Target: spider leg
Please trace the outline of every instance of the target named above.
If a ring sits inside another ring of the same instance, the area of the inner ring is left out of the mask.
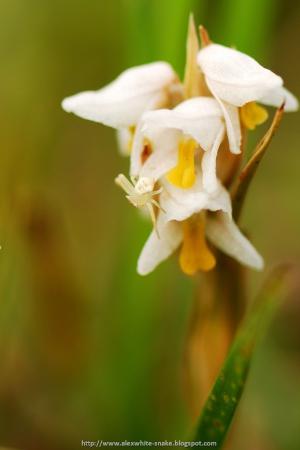
[[[151,199],[151,203],[154,205],[160,210],[164,213],[166,213],[166,211],[161,206],[155,199]]]
[[[120,174],[116,177],[115,182],[115,183],[123,189],[126,193],[130,195],[131,194],[134,192],[134,187],[130,182],[123,174]]]
[[[130,177],[131,181],[135,187],[136,182],[137,184],[138,178],[139,177],[131,175]]]
[[[152,192],[152,195],[157,195],[161,193],[162,193],[163,189],[163,187],[159,188],[159,189]]]

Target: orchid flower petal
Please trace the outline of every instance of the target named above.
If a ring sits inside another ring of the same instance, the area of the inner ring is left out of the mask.
[[[228,103],[237,106],[241,106],[249,102],[258,100],[271,90],[280,87],[283,83],[282,79],[271,71],[263,67],[248,55],[231,48],[216,44],[211,44],[201,49],[198,55],[198,63],[200,67],[211,87],[219,98]]]
[[[153,128],[148,132],[146,138],[142,130],[144,123],[141,119],[138,125],[133,142],[130,164],[130,172],[131,176],[144,176],[152,178],[156,180],[172,168],[176,164],[178,143],[180,138],[180,133],[176,130],[169,129],[165,130],[162,130],[158,128]],[[145,142],[148,142],[150,153],[145,161],[143,161],[143,154],[145,147]]]
[[[183,233],[181,225],[175,222],[166,222],[162,212],[160,211],[157,222],[157,233],[153,230],[145,244],[138,260],[137,270],[140,275],[146,275],[153,271],[159,264],[170,256],[179,246],[183,238]]]
[[[169,145],[165,147],[160,147],[158,150],[153,152],[149,157],[141,169],[139,176],[148,177],[153,179],[156,181],[162,176],[168,172],[176,165],[177,159],[177,146]]]
[[[217,179],[216,168],[218,150],[223,139],[224,135],[225,127],[221,127],[218,135],[212,147],[203,154],[202,161],[203,182],[203,186],[206,191],[211,193],[217,190],[219,186],[219,183]]]
[[[143,122],[140,120],[137,125],[134,137],[133,142],[130,160],[130,175],[133,176],[138,176],[142,166],[142,154],[144,147],[144,136],[142,132]]]
[[[86,91],[67,98],[62,101],[62,108],[68,112],[72,112],[80,117],[116,128],[128,127],[136,124],[144,111],[161,105],[165,102],[167,94],[164,88],[176,81],[175,73],[170,65],[164,62],[157,62],[132,68],[125,71],[116,79],[111,83],[105,87],[97,91]]]
[[[214,215],[207,216],[206,234],[208,238],[214,245],[225,253],[234,258],[242,264],[258,270],[262,270],[264,265],[263,259],[246,237],[242,234],[237,226],[230,216],[221,212]]]
[[[130,155],[131,148],[131,144],[133,140],[133,135],[131,130],[128,126],[127,128],[119,128],[117,131],[117,139],[118,145],[121,155],[126,156]]]
[[[285,87],[280,87],[270,91],[259,100],[263,104],[276,107],[280,107],[284,101],[285,102],[284,111],[289,112],[298,111],[299,105],[297,98],[289,91]]]
[[[225,102],[221,100],[209,82],[207,80],[207,84],[209,88],[219,104],[221,109],[222,109],[226,126],[229,145],[230,151],[235,154],[241,153],[241,148],[240,150],[241,142],[241,132],[239,116],[238,108],[235,106]]]
[[[196,181],[193,187],[187,190],[176,187],[167,182],[163,182],[163,190],[160,199],[161,206],[165,211],[166,219],[170,221],[172,220],[183,221],[194,214],[206,209],[212,211],[216,211],[221,210],[231,215],[231,202],[229,194],[223,186],[220,183],[216,192],[210,194],[203,189],[203,183],[199,172],[196,175]]]
[[[222,111],[217,101],[209,97],[197,97],[184,101],[172,110],[163,109],[145,113],[142,118],[144,124],[143,131],[146,135],[154,129],[176,129],[196,140],[204,150],[209,150],[215,141],[223,122],[223,116]]]

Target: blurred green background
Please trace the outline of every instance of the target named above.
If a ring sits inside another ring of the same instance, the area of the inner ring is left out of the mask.
[[[0,240],[2,247],[0,258],[0,446],[42,450],[79,449],[81,440],[158,440],[184,439],[192,424],[183,394],[182,369],[184,341],[193,297],[193,281],[181,274],[175,260],[170,260],[145,279],[135,273],[137,258],[151,227],[129,205],[112,180],[120,172],[127,172],[128,162],[118,154],[114,131],[63,112],[59,104],[64,97],[83,90],[100,88],[129,66],[162,59],[170,61],[182,76],[183,71],[188,14],[192,10],[198,23],[205,24],[214,40],[246,51],[282,76],[290,89],[300,97],[300,4],[295,0],[220,0],[110,0],[0,0],[1,12],[0,45],[0,128],[1,157],[0,162]],[[296,267],[292,274],[290,294],[258,352],[229,447],[238,450],[298,450],[300,446],[300,309],[299,296],[300,288],[299,115],[285,115],[281,127],[260,169],[248,199],[243,222],[266,260],[267,268],[283,260],[293,261]],[[256,291],[265,274],[251,274],[251,290]],[[254,135],[251,142],[264,132],[262,127]]]

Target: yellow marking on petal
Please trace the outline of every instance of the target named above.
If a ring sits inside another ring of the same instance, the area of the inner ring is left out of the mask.
[[[180,252],[179,260],[180,266],[183,272],[188,275],[193,275],[197,273],[197,271],[208,271],[214,268],[216,261],[215,257],[207,245],[205,235],[205,215],[203,213],[195,216],[190,219],[183,222],[183,243]]]
[[[180,142],[178,152],[178,162],[176,166],[167,174],[167,180],[172,184],[178,187],[186,189],[191,187],[194,185],[196,177],[195,172],[195,166],[194,157],[195,149],[197,145],[195,141],[191,139]]]
[[[127,151],[128,155],[130,155],[132,150],[134,138],[135,133],[136,129],[136,126],[133,125],[133,126],[128,127],[129,137],[127,144]]]
[[[254,130],[257,125],[260,125],[266,121],[268,117],[268,113],[266,109],[255,102],[250,102],[242,106],[240,112],[241,116],[241,120],[243,124],[247,129]]]

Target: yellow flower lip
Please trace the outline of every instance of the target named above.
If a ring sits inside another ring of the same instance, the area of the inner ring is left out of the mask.
[[[182,271],[186,274],[191,276],[196,274],[199,271],[208,271],[214,268],[216,263],[215,257],[207,245],[205,235],[205,213],[203,212],[183,222],[183,243],[180,252],[179,261]]]
[[[182,140],[179,145],[178,152],[178,162],[176,166],[168,172],[166,179],[172,184],[176,186],[184,189],[188,189],[194,185],[196,179],[194,158],[195,150],[197,144],[192,138],[187,140]]]
[[[268,113],[266,109],[255,102],[249,102],[242,106],[240,110],[240,114],[241,120],[243,124],[246,128],[250,130],[255,130],[256,126],[260,125],[265,122],[268,118]]]

